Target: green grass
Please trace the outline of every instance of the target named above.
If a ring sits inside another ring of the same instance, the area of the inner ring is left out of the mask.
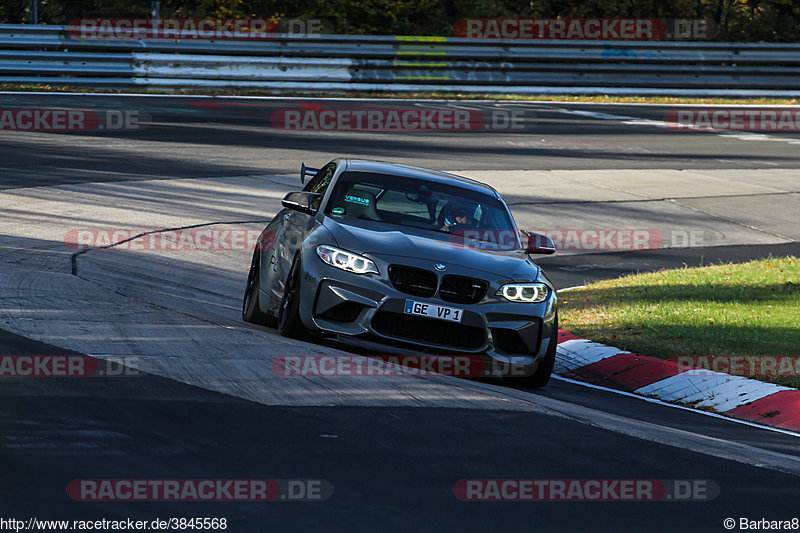
[[[0,84],[0,91],[31,91],[105,93],[177,94],[228,96],[312,96],[366,98],[411,99],[495,100],[571,102],[620,103],[685,104],[771,105],[798,105],[800,100],[793,98],[709,98],[644,96],[580,95],[532,95],[452,93],[436,92],[408,93],[353,92],[347,91],[322,91],[318,90],[274,91],[258,89],[238,89],[234,88],[216,89],[199,89],[143,88],[110,89],[38,84],[7,84]]]
[[[586,287],[561,294],[560,326],[566,330],[586,338],[634,352],[663,358],[684,355],[741,355],[758,356],[781,355],[800,356],[800,258],[785,257],[740,264],[724,264],[698,268],[688,268],[636,275],[594,283]],[[800,375],[757,378],[800,388]]]

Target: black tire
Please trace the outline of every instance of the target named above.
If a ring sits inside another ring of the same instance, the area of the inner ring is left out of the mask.
[[[282,336],[299,339],[308,337],[308,331],[303,324],[299,313],[302,272],[299,255],[294,260],[285,284],[283,298],[279,309],[278,318],[278,329]]]
[[[532,375],[519,378],[514,378],[512,381],[513,384],[526,387],[539,388],[543,387],[548,383],[553,371],[556,353],[558,334],[558,316],[556,312],[549,344],[547,352],[544,359],[540,363],[536,371]]]
[[[262,312],[259,305],[259,295],[260,261],[261,255],[258,249],[254,252],[249,271],[242,306],[242,319],[247,322],[274,327],[276,320],[275,318]]]

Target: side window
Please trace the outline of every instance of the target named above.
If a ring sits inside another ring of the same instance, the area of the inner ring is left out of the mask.
[[[322,168],[308,183],[303,190],[307,192],[319,193],[324,195],[334,175],[336,167],[333,163]],[[319,196],[312,201],[311,208],[317,210],[319,207],[323,196]]]

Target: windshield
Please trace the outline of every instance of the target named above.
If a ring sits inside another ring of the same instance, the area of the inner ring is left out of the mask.
[[[492,195],[457,186],[410,178],[364,172],[345,172],[340,177],[324,212],[335,218],[353,218],[376,221],[394,225],[450,234],[456,239],[468,244],[489,243],[505,249],[514,249],[520,247],[515,228],[507,209],[503,203]]]

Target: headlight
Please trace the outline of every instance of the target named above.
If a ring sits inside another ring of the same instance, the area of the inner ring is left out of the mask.
[[[322,261],[330,265],[341,269],[359,274],[364,274],[371,273],[378,274],[379,272],[375,264],[370,260],[362,256],[340,249],[331,246],[321,245],[316,248],[316,252]]]
[[[546,284],[538,283],[513,283],[502,286],[496,295],[501,296],[510,301],[516,302],[537,303],[542,302],[547,298],[549,289]]]

